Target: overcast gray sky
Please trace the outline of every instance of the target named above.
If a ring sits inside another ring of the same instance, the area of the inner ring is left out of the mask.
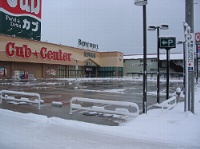
[[[98,44],[99,48],[98,51],[120,51],[126,54],[143,54],[143,31],[142,6],[134,6],[134,0],[56,0],[42,0],[42,41],[47,41],[53,43],[65,45],[74,47],[78,47],[78,39],[96,44]],[[183,31],[183,23],[185,20],[185,0],[148,0],[147,11],[147,26],[154,25],[169,24],[169,30],[160,30],[160,36],[175,36],[178,42],[180,40],[184,40]],[[147,31],[147,53],[156,53],[156,31]],[[200,32],[200,0],[193,0],[199,4],[194,4],[194,28],[195,32]],[[171,49],[172,52],[182,52],[182,46],[178,45],[176,49]],[[160,52],[166,52],[164,50]]]

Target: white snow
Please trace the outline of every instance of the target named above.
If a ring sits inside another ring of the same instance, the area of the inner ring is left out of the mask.
[[[173,109],[164,112],[160,109],[149,110],[147,114],[143,114],[119,126],[106,126],[62,119],[54,117],[49,118],[45,116],[38,115],[30,113],[26,114],[0,109],[0,148],[5,149],[25,149],[29,148],[34,149],[96,149],[128,149],[132,148],[137,149],[189,149],[200,149],[200,88],[195,86],[195,114],[188,112],[184,112],[184,102],[178,103]]]
[[[137,59],[143,59],[143,54],[135,54],[133,55],[124,55],[123,59],[126,60],[131,59],[129,60],[134,59],[132,60]],[[183,54],[181,53],[171,53],[170,55],[170,59],[173,60],[183,60]],[[148,54],[147,57],[148,59],[152,59],[155,58],[153,59],[157,58],[157,54]],[[161,53],[160,56],[160,60],[166,60],[166,54],[165,53]]]

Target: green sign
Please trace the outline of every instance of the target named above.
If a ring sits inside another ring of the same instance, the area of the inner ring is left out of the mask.
[[[160,37],[159,40],[159,48],[163,48],[167,49],[170,48],[168,49],[172,48],[176,48],[176,38],[174,37]]]
[[[32,39],[36,40],[40,40],[41,36],[41,10],[42,0],[0,0],[0,33],[3,34],[10,35],[16,37],[20,37]]]

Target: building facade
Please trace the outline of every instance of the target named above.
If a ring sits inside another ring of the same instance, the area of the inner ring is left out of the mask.
[[[138,76],[142,74],[143,72],[143,55],[135,54],[137,55],[128,55],[124,56],[123,63],[124,61],[124,76],[131,76],[135,75]],[[171,75],[182,75],[183,71],[183,65],[184,67],[183,60],[183,54],[181,53],[171,53],[170,56],[170,71]],[[152,76],[155,75],[156,77],[158,69],[158,67],[157,54],[148,54],[147,57],[147,74]],[[160,54],[160,66],[159,66],[161,75],[165,75],[166,73],[167,67],[166,54]]]
[[[60,45],[28,39],[10,36],[4,35],[0,35],[0,79],[11,78],[18,78],[22,79],[35,78],[64,78],[87,77],[123,77],[123,62],[122,58],[124,53],[118,52],[101,52],[71,47]]]

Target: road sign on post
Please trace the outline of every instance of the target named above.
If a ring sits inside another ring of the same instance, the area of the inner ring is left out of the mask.
[[[176,48],[176,38],[174,37],[160,37],[159,40],[159,48],[169,49],[170,48]]]
[[[176,48],[176,37],[160,37],[159,40],[159,48],[163,48],[166,49],[167,53],[167,59],[166,57],[167,65],[167,73],[166,84],[167,82],[166,91],[166,100],[169,99],[169,73],[170,61],[169,57],[170,49],[172,48]]]

